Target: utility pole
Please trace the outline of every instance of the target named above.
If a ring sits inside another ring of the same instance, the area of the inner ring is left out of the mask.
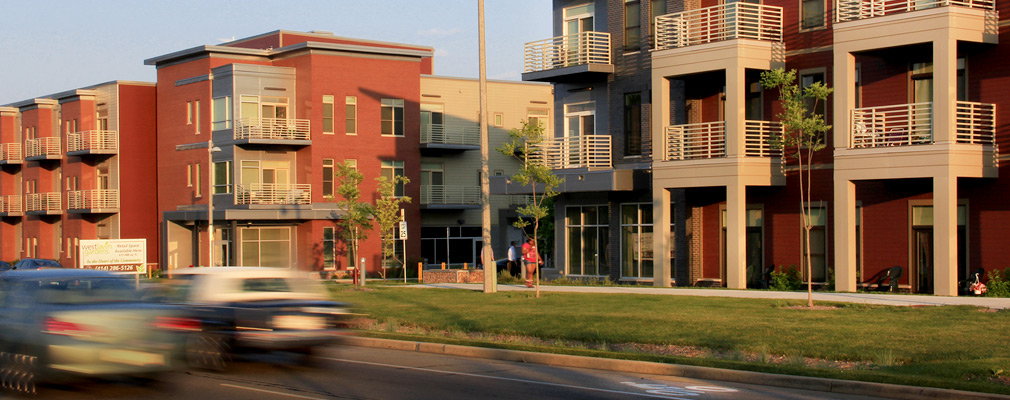
[[[488,133],[487,98],[484,11],[484,0],[478,0],[479,60],[479,87],[480,109],[481,171],[482,229],[482,250],[481,254],[484,268],[484,293],[495,293],[497,289],[497,270],[491,248],[491,239],[489,175],[489,137]]]
[[[207,194],[208,204],[208,258],[209,256],[207,267],[213,267],[214,251],[214,226],[213,222],[214,178],[214,170],[213,157],[214,147],[212,133],[211,131],[208,135],[208,190]]]

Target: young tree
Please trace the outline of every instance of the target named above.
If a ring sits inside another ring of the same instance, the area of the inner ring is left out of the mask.
[[[399,184],[406,184],[411,181],[405,176],[395,175],[391,178],[384,176],[377,178],[379,196],[374,207],[375,217],[380,232],[382,253],[382,264],[386,265],[387,259],[391,258],[396,262],[395,253],[395,241],[397,234],[397,225],[400,219],[400,203],[410,203],[411,198],[407,196],[395,196],[396,189]],[[385,270],[382,268],[383,278],[385,278]],[[406,274],[406,265],[402,273]]]
[[[507,156],[515,157],[520,163],[520,169],[511,177],[511,181],[531,188],[532,194],[530,203],[517,209],[521,217],[513,225],[527,233],[526,228],[532,225],[534,243],[538,243],[538,232],[543,220],[551,214],[553,202],[549,201],[559,193],[555,189],[563,183],[563,179],[555,175],[542,158],[541,145],[544,141],[543,133],[545,129],[538,123],[529,123],[522,120],[522,127],[518,129],[510,129],[509,134],[509,140],[496,150]],[[536,276],[537,297],[539,297],[539,286],[540,270],[538,266]],[[525,220],[522,216],[529,218]]]
[[[354,167],[349,166],[343,163],[339,163],[336,170],[337,192],[343,199],[336,202],[338,210],[343,212],[343,216],[335,222],[340,229],[340,233],[350,254],[351,263],[357,264],[355,258],[359,255],[358,248],[359,241],[367,239],[368,231],[373,227],[371,218],[375,213],[374,207],[370,204],[361,201],[361,193],[358,187],[363,180],[363,175]],[[359,274],[361,285],[364,286],[366,271],[361,270]],[[360,265],[355,265],[360,269]]]
[[[827,125],[824,116],[816,112],[819,103],[825,101],[833,90],[820,82],[815,82],[803,89],[796,81],[797,75],[795,70],[778,69],[761,73],[761,85],[767,89],[779,88],[779,98],[782,111],[778,116],[783,126],[783,134],[773,138],[773,146],[783,149],[784,155],[792,151],[792,156],[797,159],[800,185],[800,201],[804,244],[808,297],[808,307],[813,307],[812,292],[812,269],[810,249],[810,233],[812,228],[811,213],[811,197],[812,179],[811,168],[814,154],[825,147],[825,133],[832,128]]]

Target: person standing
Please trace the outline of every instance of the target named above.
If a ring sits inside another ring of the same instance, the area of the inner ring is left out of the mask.
[[[518,264],[520,260],[519,253],[515,241],[511,241],[508,249],[507,256],[507,267],[509,274],[515,276],[515,272],[520,268]]]
[[[525,283],[527,287],[532,288],[533,284],[534,275],[537,269],[538,265],[543,263],[538,252],[534,238],[529,238],[527,242],[522,247],[522,251],[524,262],[526,269],[526,278]]]

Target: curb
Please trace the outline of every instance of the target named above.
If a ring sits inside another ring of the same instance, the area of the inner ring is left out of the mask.
[[[475,347],[445,344],[349,336],[345,340],[345,345],[498,360],[533,363],[552,366],[586,368],[655,375],[660,375],[799,389],[842,394],[867,395],[897,399],[917,400],[922,399],[1005,399],[1010,400],[1010,396],[945,389],[833,379],[775,374],[641,361],[613,359]]]

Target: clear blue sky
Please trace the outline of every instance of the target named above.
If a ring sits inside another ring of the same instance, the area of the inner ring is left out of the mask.
[[[30,2],[2,0],[3,15],[0,19],[0,105],[113,80],[156,81],[155,67],[142,64],[145,59],[201,45],[211,45],[281,29],[299,31],[322,30],[342,36],[429,46],[435,48],[434,71],[436,75],[474,77],[478,76],[477,0],[297,0],[293,1],[147,0],[63,0]],[[551,37],[551,0],[485,0],[487,75],[490,79],[519,80],[523,65],[523,43]]]

